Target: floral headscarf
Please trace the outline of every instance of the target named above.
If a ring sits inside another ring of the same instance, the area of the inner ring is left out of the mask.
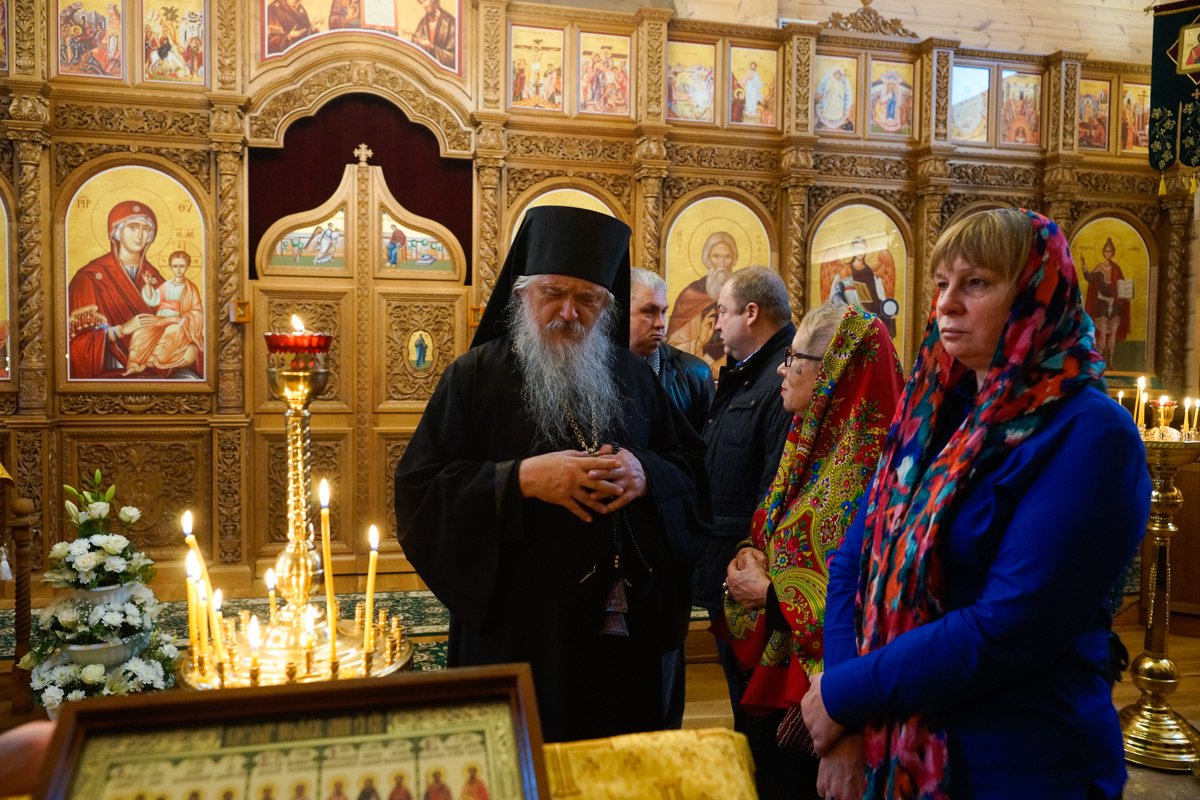
[[[858,594],[860,655],[877,650],[905,632],[942,616],[943,577],[937,555],[941,524],[961,487],[970,485],[973,475],[999,462],[1049,420],[1065,400],[1089,385],[1102,385],[1103,361],[1094,348],[1094,325],[1084,310],[1068,243],[1054,222],[1036,213],[1022,210],[1033,221],[1033,246],[1016,283],[1014,301],[988,374],[982,377],[973,410],[938,455],[929,451],[944,396],[953,390],[963,371],[941,344],[935,310],[930,315],[924,340],[885,446],[867,508]],[[868,788],[865,798],[909,797],[930,800],[948,797],[950,783],[945,732],[918,718],[873,720],[865,728]]]
[[[741,704],[750,713],[765,714],[779,708],[798,706],[808,687],[808,675],[823,671],[823,632],[829,560],[841,543],[873,473],[902,387],[902,370],[887,331],[880,319],[856,306],[848,306],[819,368],[811,405],[803,416],[797,414],[787,437],[775,479],[752,519],[751,544],[767,556],[769,573],[790,630],[771,631],[762,611],[748,611],[730,597],[725,600],[727,638],[742,670],[755,669]]]

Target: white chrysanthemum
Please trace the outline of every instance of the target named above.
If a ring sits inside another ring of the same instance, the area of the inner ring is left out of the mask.
[[[104,624],[112,627],[116,627],[122,625],[125,619],[124,615],[119,610],[111,609],[109,610],[105,610],[102,615],[101,619]]]
[[[101,604],[96,606],[93,606],[89,614],[89,626],[94,626],[100,623],[107,608]]]
[[[101,560],[99,553],[88,552],[76,557],[74,565],[76,570],[81,572],[94,570],[100,564]]]
[[[106,541],[102,545],[105,551],[114,555],[121,553],[129,545],[129,540],[124,536],[117,534],[111,534],[106,537]]]
[[[117,555],[110,555],[104,560],[104,568],[110,572],[119,573],[125,571],[128,563],[125,559]]]
[[[140,510],[135,507],[129,506],[125,506],[119,512],[119,519],[126,524],[133,524],[139,519],[141,514]]]
[[[141,611],[138,606],[131,602],[124,603],[123,610],[129,618],[140,617]]]
[[[172,644],[165,644],[161,646],[161,651],[164,656],[169,659],[175,659],[178,655],[178,649]]]
[[[44,666],[39,666],[33,670],[31,674],[30,687],[35,691],[39,691],[44,688],[46,684]]]
[[[71,701],[81,700],[86,696],[84,690],[75,690],[66,695],[66,700]]]
[[[96,684],[105,680],[106,674],[104,666],[100,664],[91,664],[83,667],[80,677],[86,684]]]
[[[89,504],[88,514],[94,519],[102,519],[108,516],[110,507],[108,502],[96,502]]]
[[[94,571],[89,570],[84,572],[79,573],[77,578],[78,582],[85,585],[94,580],[96,576]]]
[[[147,602],[145,607],[146,613],[150,620],[156,620],[160,614],[163,608],[163,604],[155,600],[152,600]]]
[[[70,666],[66,665],[61,665],[54,668],[50,673],[49,678],[52,683],[60,685],[68,683],[74,679],[75,675]]]
[[[79,620],[79,615],[78,610],[73,606],[69,605],[60,609],[55,615],[60,623],[65,626],[71,627],[77,624]]]
[[[126,670],[130,673],[140,682],[144,684],[152,684],[156,675],[150,664],[140,658],[136,657],[131,659],[124,665]]]
[[[38,611],[38,617],[39,627],[42,629],[48,629],[52,624],[55,617],[56,610],[56,606],[48,606]]]
[[[57,542],[52,548],[49,555],[52,560],[60,560],[66,557],[69,553],[69,544],[66,542]]]
[[[49,686],[42,692],[42,701],[46,708],[50,709],[55,708],[60,705],[64,697],[63,690],[56,686]]]
[[[86,539],[78,539],[68,544],[69,555],[78,557],[89,552],[90,548],[90,542]]]
[[[153,599],[153,593],[144,584],[136,583],[131,591],[131,595],[133,598],[145,601]]]

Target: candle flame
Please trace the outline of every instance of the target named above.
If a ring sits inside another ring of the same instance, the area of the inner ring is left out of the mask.
[[[375,525],[371,525],[368,533],[371,549],[377,551],[379,544],[379,537],[377,528]]]
[[[251,617],[248,629],[248,638],[252,656],[256,658],[260,644],[260,633],[258,620],[256,615]]]
[[[218,614],[220,614],[222,606],[222,589],[216,589],[213,593],[212,600],[213,610]]]
[[[1145,388],[1146,381],[1144,375],[1138,378],[1137,384],[1140,391]]]
[[[187,537],[191,536],[193,531],[193,516],[191,510],[186,510],[183,515],[181,524],[184,535]]]
[[[1147,392],[1142,392],[1141,396],[1141,400],[1144,405],[1148,402],[1149,397]]]
[[[192,580],[199,580],[201,573],[199,563],[194,551],[189,550],[186,560],[186,569],[188,578]]]
[[[1123,403],[1124,392],[1119,390],[1118,395],[1118,401],[1119,403]]]
[[[276,577],[273,569],[268,569],[265,575],[265,581],[268,591],[274,591],[276,584]]]
[[[305,328],[303,323],[297,315],[293,314],[291,320],[293,328],[296,333],[305,333]]]
[[[320,504],[323,509],[327,509],[329,507],[330,495],[329,485],[327,480],[323,478],[319,485],[319,494]]]
[[[1165,406],[1168,401],[1168,395],[1162,395],[1159,399],[1159,403],[1160,407]]]

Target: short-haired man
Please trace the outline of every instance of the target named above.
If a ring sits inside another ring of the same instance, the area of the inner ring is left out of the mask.
[[[668,303],[667,299],[668,285],[659,274],[640,268],[631,268],[630,350],[642,357],[658,376],[670,399],[697,432],[703,429],[715,390],[710,366],[701,359],[666,343],[664,339],[667,322]],[[686,666],[683,647],[665,654],[663,659],[664,701],[666,705],[666,727],[676,729],[681,728],[686,698]]]
[[[396,470],[395,503],[399,539],[410,562],[451,613],[449,666],[530,662],[546,741],[569,741],[663,728],[662,656],[682,645],[690,615],[689,579],[709,532],[708,484],[703,465],[703,445],[652,375],[628,348],[629,226],[604,214],[575,208],[548,206],[530,210],[513,242],[469,352],[447,367]]]
[[[664,339],[667,322],[668,303],[667,298],[668,287],[666,281],[654,272],[639,268],[631,268],[630,349],[647,362],[658,376],[670,399],[682,412],[698,433],[703,429],[715,391],[711,367],[701,359],[666,343]]]
[[[783,409],[779,378],[776,370],[795,334],[786,287],[780,276],[758,265],[736,271],[719,292],[717,324],[730,365],[720,371],[714,402],[702,434],[708,446],[706,460],[713,492],[714,531],[708,546],[697,567],[693,587],[694,602],[708,609],[711,615],[721,614],[726,568],[736,553],[738,544],[749,538],[752,516],[775,475],[792,416]],[[730,687],[734,706],[741,699],[731,678]],[[718,650],[724,657],[724,644],[718,641]]]

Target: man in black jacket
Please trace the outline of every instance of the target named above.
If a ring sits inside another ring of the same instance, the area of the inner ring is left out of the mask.
[[[702,429],[707,418],[715,390],[711,368],[704,360],[664,343],[668,309],[666,281],[654,272],[639,268],[631,268],[630,332],[630,350],[645,360],[658,376],[670,399],[697,432]],[[686,674],[683,647],[665,653],[663,659],[663,678],[666,727],[677,729],[682,725],[686,691]]]
[[[696,567],[693,584],[693,602],[708,609],[711,616],[722,613],[723,589],[727,566],[736,553],[738,543],[749,538],[753,514],[774,478],[792,417],[783,409],[780,379],[776,370],[795,334],[786,286],[778,275],[759,265],[736,271],[720,292],[716,329],[720,331],[730,365],[721,369],[714,402],[702,433],[708,448],[706,459],[713,495],[714,531],[707,548]],[[740,694],[731,680],[731,698],[735,706],[740,700]],[[724,644],[718,640],[718,649],[724,661]]]
[[[701,359],[665,343],[664,338],[668,310],[666,281],[654,272],[639,268],[631,268],[630,333],[630,350],[645,359],[657,375],[671,400],[698,432],[703,429],[714,396],[715,386],[710,366]]]

